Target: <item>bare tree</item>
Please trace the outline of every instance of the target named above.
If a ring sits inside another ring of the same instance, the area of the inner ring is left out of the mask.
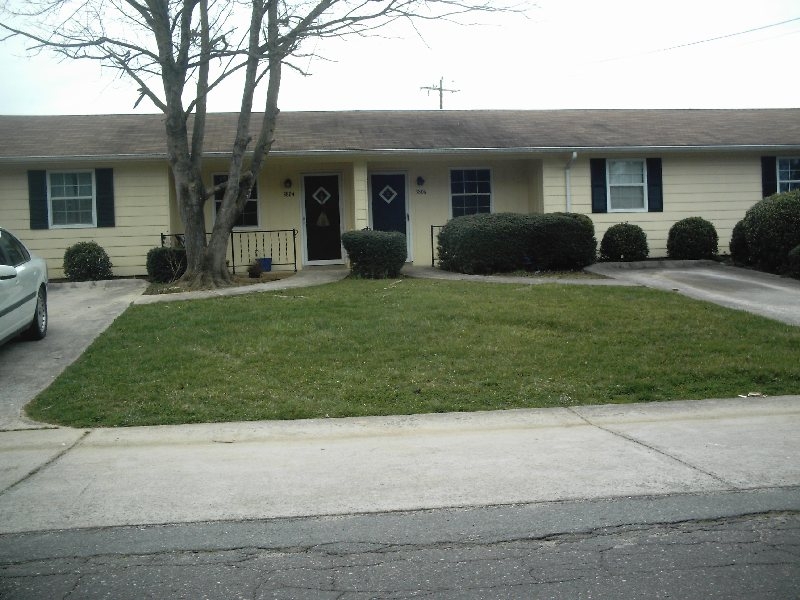
[[[382,27],[402,19],[412,24],[426,19],[458,19],[470,13],[516,11],[517,7],[481,0],[44,0],[24,1],[6,0],[0,13],[0,28],[10,36],[21,36],[31,41],[31,50],[50,50],[70,59],[96,60],[136,82],[140,95],[136,104],[147,98],[164,116],[168,160],[174,177],[180,214],[184,227],[188,267],[182,281],[190,287],[216,287],[231,282],[225,259],[230,233],[269,154],[278,113],[278,101],[283,67],[297,68],[292,61],[304,55],[303,44],[310,39],[379,34]],[[207,188],[202,179],[207,99],[221,83],[236,73],[242,74],[240,113],[231,146],[227,181],[216,188]],[[223,199],[207,241],[204,211],[205,203],[224,189]],[[266,101],[257,136],[251,135],[255,91],[266,85]]]

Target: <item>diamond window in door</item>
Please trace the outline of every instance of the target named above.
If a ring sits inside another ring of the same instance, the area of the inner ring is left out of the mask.
[[[398,194],[391,186],[387,185],[379,192],[379,197],[383,200],[389,205],[398,195]]]
[[[321,206],[325,205],[332,196],[324,187],[320,187],[312,194],[312,198]]]

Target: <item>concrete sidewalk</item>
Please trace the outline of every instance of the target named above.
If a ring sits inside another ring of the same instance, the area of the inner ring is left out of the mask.
[[[800,486],[800,396],[467,413],[276,422],[260,422],[85,430],[66,429],[4,432],[0,438],[0,533],[76,528],[346,514],[423,509],[776,488]]]

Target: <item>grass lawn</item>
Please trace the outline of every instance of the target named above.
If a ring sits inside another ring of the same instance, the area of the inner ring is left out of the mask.
[[[539,285],[535,286],[423,280],[372,281],[351,279],[315,288],[130,307],[77,361],[27,408],[33,419],[75,426],[123,426],[224,421],[398,414],[726,397],[757,391],[768,395],[800,393],[800,329],[673,294],[640,288]]]

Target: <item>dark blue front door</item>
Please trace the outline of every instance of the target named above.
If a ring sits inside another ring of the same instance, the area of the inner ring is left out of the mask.
[[[382,231],[397,231],[407,235],[406,224],[407,215],[406,208],[406,174],[371,174],[371,182],[372,229]]]

